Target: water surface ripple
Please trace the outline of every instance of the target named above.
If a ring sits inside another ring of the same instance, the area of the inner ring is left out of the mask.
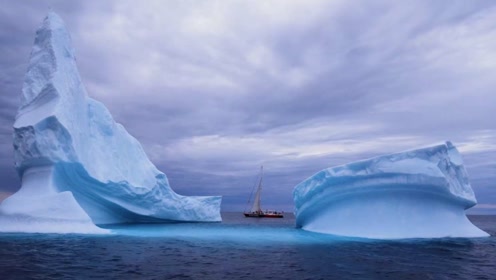
[[[342,238],[302,231],[294,228],[294,217],[279,219],[255,219],[245,218],[239,213],[223,213],[224,223],[123,226],[110,227],[115,235],[0,234],[0,279],[81,279],[94,278],[117,279],[496,279],[496,216],[470,216],[471,221],[493,236],[488,238],[382,241]]]

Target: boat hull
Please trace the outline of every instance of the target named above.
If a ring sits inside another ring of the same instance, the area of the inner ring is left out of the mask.
[[[279,214],[257,213],[244,213],[245,218],[246,217],[261,218],[283,218],[283,214]]]

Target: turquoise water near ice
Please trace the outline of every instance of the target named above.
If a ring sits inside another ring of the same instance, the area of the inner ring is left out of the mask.
[[[284,219],[266,219],[244,218],[241,213],[223,213],[223,223],[200,223],[149,225],[130,225],[108,226],[115,233],[111,235],[43,234],[0,234],[0,279],[84,279],[93,278],[116,279],[496,279],[496,216],[469,216],[473,223],[493,236],[486,238],[464,239],[416,239],[396,241],[384,241],[344,238],[302,231],[294,227],[294,217],[287,214]]]

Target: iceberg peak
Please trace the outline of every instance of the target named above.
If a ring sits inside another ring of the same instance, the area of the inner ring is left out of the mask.
[[[52,29],[50,30],[58,29],[62,29],[65,33],[69,33],[68,32],[63,21],[59,15],[52,10],[50,10],[45,18],[43,22],[43,27],[44,25],[45,29]]]
[[[42,47],[52,49],[59,51],[64,50],[70,50],[70,58],[74,58],[74,56],[70,34],[66,27],[64,22],[59,15],[52,11],[50,11],[43,21],[43,22],[36,32],[35,43],[35,47],[41,47],[41,45],[36,43],[38,42],[48,43]]]
[[[22,90],[21,103],[18,116],[24,113],[58,98],[62,98],[62,102],[68,104],[76,102],[87,97],[85,90],[76,90],[75,88],[82,86],[71,41],[71,37],[62,20],[55,12],[50,12],[36,32],[34,44],[31,52],[30,59]],[[60,94],[61,92],[70,93],[77,93],[82,96],[74,96],[67,94]],[[77,100],[66,100],[75,98]]]

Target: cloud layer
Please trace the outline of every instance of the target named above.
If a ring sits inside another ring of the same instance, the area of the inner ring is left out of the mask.
[[[323,168],[366,157],[399,151],[446,140],[452,140],[463,154],[478,198],[484,205],[496,204],[495,180],[496,126],[494,122],[496,105],[496,58],[496,5],[491,1],[375,1],[363,4],[346,1],[203,1],[147,1],[146,5],[135,1],[29,1],[6,3],[0,13],[1,70],[0,145],[2,190],[15,191],[19,186],[12,162],[11,129],[35,30],[50,6],[64,19],[72,35],[82,78],[90,95],[106,104],[114,116],[140,141],[155,164],[168,175],[174,189],[183,194],[224,194],[225,210],[238,210],[243,208],[259,165],[264,164],[267,170],[266,203],[291,210],[291,191],[295,184]]]

